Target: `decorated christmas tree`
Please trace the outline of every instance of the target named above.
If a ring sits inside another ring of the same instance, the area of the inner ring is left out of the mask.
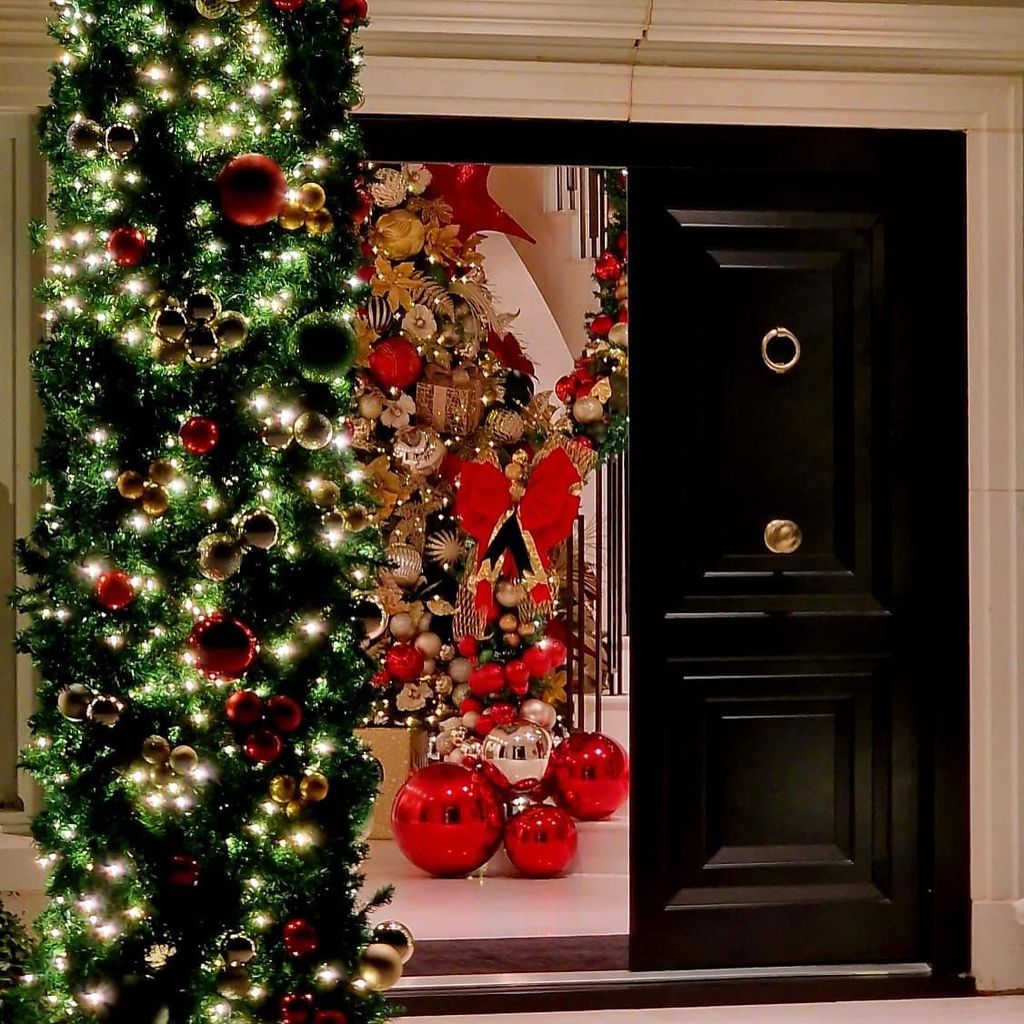
[[[363,904],[358,873],[365,822],[377,785],[377,767],[353,734],[373,698],[357,609],[383,558],[379,534],[353,514],[376,503],[348,442],[357,340],[353,317],[367,290],[358,275],[359,227],[371,208],[360,172],[361,144],[348,110],[358,101],[356,31],[367,15],[365,0],[55,0],[52,32],[62,49],[41,131],[51,168],[53,231],[38,230],[50,264],[40,292],[48,331],[34,358],[46,422],[37,471],[48,498],[20,554],[29,582],[16,599],[32,621],[19,638],[41,675],[33,745],[24,758],[47,793],[34,831],[50,869],[51,905],[39,922],[40,948],[21,1001],[21,1019],[139,1024],[258,1020],[297,1024],[355,1024],[387,1015],[381,992],[396,982],[412,941],[400,926],[368,919],[387,894]]]

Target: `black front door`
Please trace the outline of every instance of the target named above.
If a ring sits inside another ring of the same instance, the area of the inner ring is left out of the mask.
[[[814,132],[723,133],[718,150],[680,148],[678,170],[630,169],[633,637],[632,967],[646,969],[927,962],[946,972],[966,967],[966,465],[964,144],[956,134]]]

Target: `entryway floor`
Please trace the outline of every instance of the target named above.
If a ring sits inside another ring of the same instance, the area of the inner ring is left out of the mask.
[[[1011,1024],[1018,1024],[1024,1017],[1024,996],[953,999],[790,1005],[631,1010],[582,1011],[577,1013],[510,1014],[406,1018],[409,1024],[553,1024],[653,1024]]]

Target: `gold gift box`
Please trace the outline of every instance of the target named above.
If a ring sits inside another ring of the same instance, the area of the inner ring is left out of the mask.
[[[483,382],[477,374],[470,374],[465,383],[457,384],[453,381],[452,372],[430,364],[427,369],[427,376],[416,385],[417,422],[429,426],[438,432],[465,435],[476,429],[482,418]]]
[[[371,827],[368,839],[392,839],[391,816],[392,806],[399,790],[411,773],[427,764],[428,754],[428,735],[424,730],[401,727],[380,727],[357,729],[356,734],[382,766],[383,781],[373,810]]]

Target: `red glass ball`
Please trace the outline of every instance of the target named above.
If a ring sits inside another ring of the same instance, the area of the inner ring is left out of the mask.
[[[629,317],[628,308],[622,308],[618,315],[618,322],[623,323],[629,323]]]
[[[317,950],[319,943],[319,935],[317,930],[308,920],[293,918],[286,922],[282,931],[282,941],[288,953],[293,956],[298,957],[308,956]]]
[[[125,268],[137,267],[145,255],[147,241],[145,234],[140,230],[129,227],[120,227],[111,232],[106,245],[107,251],[118,266]]]
[[[505,677],[501,666],[492,662],[477,667],[470,673],[469,686],[472,693],[478,696],[486,696],[503,688],[505,684]]]
[[[167,878],[170,883],[182,887],[190,887],[196,884],[199,876],[199,865],[195,859],[185,854],[178,854],[171,857]]]
[[[482,739],[486,737],[498,724],[493,717],[489,714],[489,710],[485,710],[478,719],[474,727],[474,731],[477,736]]]
[[[222,213],[231,221],[245,227],[255,227],[268,223],[277,217],[287,193],[287,181],[279,166],[271,159],[261,154],[251,153],[233,158],[221,172],[216,181]]]
[[[607,250],[596,260],[594,274],[601,282],[608,283],[615,281],[621,276],[623,267],[620,258],[613,251]]]
[[[577,829],[571,817],[559,807],[541,805],[529,808],[510,819],[506,826],[504,838],[506,854],[513,865],[523,874],[533,878],[549,878],[564,872],[576,856],[578,842]]]
[[[457,649],[460,655],[465,658],[472,658],[476,657],[479,651],[479,641],[473,636],[467,635],[458,638],[456,642]]]
[[[350,26],[357,21],[366,20],[368,13],[368,5],[367,0],[339,0],[339,13],[341,16],[343,24]]]
[[[107,611],[119,611],[129,606],[136,599],[136,593],[129,576],[121,570],[112,570],[101,575],[98,579],[95,586],[95,595],[98,601]]]
[[[557,802],[575,818],[587,821],[600,820],[611,816],[622,806],[629,794],[629,764],[627,752],[616,740],[599,733],[578,733],[570,736],[554,749],[549,774]]]
[[[385,668],[375,672],[371,678],[371,682],[375,687],[384,688],[388,686],[390,682],[390,676]]]
[[[215,448],[219,439],[219,428],[216,422],[208,418],[202,417],[192,417],[185,422],[180,429],[179,435],[184,447],[192,454],[199,456],[206,455]]]
[[[188,638],[188,644],[193,653],[197,670],[209,678],[231,679],[238,678],[251,666],[259,652],[259,642],[250,628],[239,620],[224,613],[218,612],[199,620]]]
[[[561,640],[550,636],[541,641],[541,646],[547,653],[551,668],[558,668],[566,664],[568,656],[568,650],[566,644]]]
[[[592,451],[595,446],[593,440],[589,437],[583,435],[579,435],[572,438],[572,442],[584,449]]]
[[[286,734],[294,733],[300,728],[303,718],[302,706],[292,697],[285,695],[275,695],[267,701],[267,716],[272,725],[280,732]]]
[[[548,651],[540,644],[526,649],[523,653],[522,658],[533,678],[542,678],[550,671],[552,664]]]
[[[315,1020],[315,1024],[348,1024],[348,1018],[346,1014],[339,1010],[329,1009],[331,1010],[322,1010],[317,1013]]]
[[[508,702],[500,702],[492,705],[485,713],[498,725],[509,725],[516,721],[519,717],[517,709],[514,705]]]
[[[487,862],[500,846],[504,823],[504,807],[492,785],[482,776],[459,765],[436,763],[415,772],[400,789],[392,809],[392,824],[395,838],[404,855],[420,869],[439,877],[457,877],[475,870]]]
[[[577,381],[574,374],[561,376],[555,384],[555,392],[558,399],[564,403],[568,403],[576,397]]]
[[[600,314],[591,321],[590,328],[593,335],[600,337],[606,337],[614,325],[613,319],[609,316],[605,314]]]
[[[616,247],[623,257],[628,256],[628,232],[624,231],[618,236],[616,243]]]
[[[363,265],[356,269],[355,276],[361,284],[369,284],[373,279],[376,273],[375,268],[371,265]]]
[[[476,698],[467,696],[463,699],[459,705],[459,712],[463,715],[474,712],[478,713],[483,711],[484,707],[483,702]]]
[[[316,1014],[314,998],[310,993],[290,993],[281,998],[279,1009],[279,1018],[282,1024],[313,1024]]]
[[[283,741],[277,733],[265,728],[261,728],[252,732],[245,740],[243,744],[243,750],[247,759],[254,763],[261,764],[269,764],[276,760],[281,754],[283,750]]]
[[[369,356],[368,363],[370,371],[379,385],[386,388],[406,389],[416,382],[422,374],[423,362],[415,347],[405,338],[395,337],[381,342],[374,347]]]
[[[454,485],[458,478],[462,470],[464,460],[459,456],[453,453],[449,452],[445,456],[441,464],[440,471],[440,476],[447,482]]]
[[[290,12],[299,9],[305,5],[306,0],[271,0],[273,6],[282,11]]]
[[[514,687],[529,683],[530,671],[526,663],[520,659],[516,659],[507,663],[504,667],[504,675],[510,685]]]
[[[263,715],[263,701],[255,692],[242,690],[231,694],[225,702],[225,714],[229,721],[238,726],[247,727],[254,725]]]
[[[361,191],[357,193],[355,203],[350,212],[350,217],[352,222],[355,226],[359,226],[363,224],[371,214],[373,206],[372,196],[368,193]]]
[[[410,683],[417,679],[424,669],[424,654],[411,644],[405,643],[394,644],[388,651],[385,660],[387,670],[391,677],[405,683]]]

